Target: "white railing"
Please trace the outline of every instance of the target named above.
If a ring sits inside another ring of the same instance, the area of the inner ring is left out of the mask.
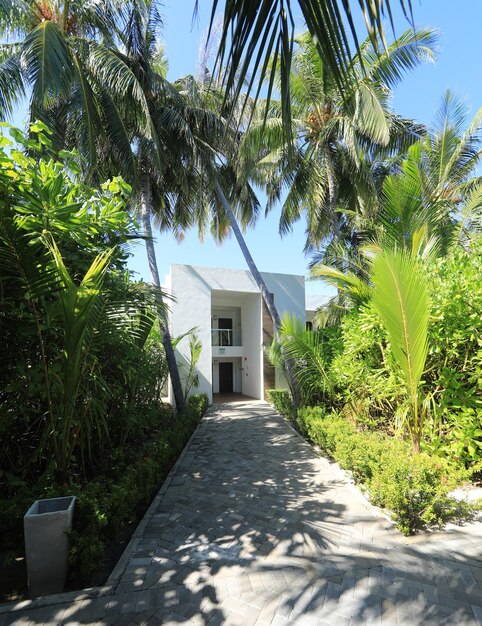
[[[212,346],[226,347],[231,346],[239,346],[242,344],[236,341],[237,338],[232,329],[211,329],[212,342]]]

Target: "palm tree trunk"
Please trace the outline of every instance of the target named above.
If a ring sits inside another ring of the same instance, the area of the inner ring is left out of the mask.
[[[329,206],[333,228],[334,239],[338,243],[340,240],[340,232],[339,219],[336,211],[337,197],[337,193],[336,178],[333,161],[329,146],[327,144],[324,148],[324,152],[328,186],[328,196]]]
[[[152,281],[155,286],[159,288],[161,287],[152,233],[151,220],[152,207],[150,183],[149,179],[147,175],[143,175],[141,179],[141,218],[144,231],[146,238],[146,248],[148,260]],[[186,404],[174,351],[168,325],[168,322],[165,311],[160,307],[158,309],[158,319],[169,372],[177,411],[181,412],[185,410]]]
[[[269,291],[263,278],[258,270],[245,241],[233,212],[218,181],[214,179],[214,187],[217,195],[228,217],[232,229],[246,261],[249,269],[260,291],[273,321],[275,334],[277,337],[281,323],[280,317],[274,302],[273,296]],[[291,389],[295,408],[299,407],[301,398],[298,384],[294,372],[294,365],[291,359],[286,359],[286,371]]]

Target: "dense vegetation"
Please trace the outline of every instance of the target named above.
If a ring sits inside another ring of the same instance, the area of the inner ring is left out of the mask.
[[[163,306],[156,289],[131,279],[126,268],[128,242],[139,235],[125,204],[131,189],[119,179],[113,179],[95,190],[80,180],[77,154],[52,151],[49,131],[39,122],[31,127],[28,139],[17,129],[6,127],[0,137],[0,200],[0,285],[1,289],[0,330],[4,339],[0,375],[0,525],[2,541],[0,549],[7,560],[22,553],[22,517],[33,499],[69,494],[78,495],[71,555],[75,584],[83,584],[103,561],[106,543],[144,511],[162,479],[183,446],[206,407],[207,400],[192,396],[183,414],[177,417],[160,399],[168,372],[156,322],[157,311]],[[191,370],[185,376],[186,391],[196,383]]]
[[[210,232],[219,240],[234,232],[271,315],[276,333],[270,358],[283,369],[292,392],[273,392],[272,400],[306,434],[364,482],[375,502],[391,509],[404,533],[460,513],[447,496],[451,487],[482,471],[481,383],[482,355],[481,222],[482,182],[479,176],[481,113],[471,120],[448,92],[433,130],[399,116],[391,107],[391,91],[407,71],[435,55],[436,37],[432,29],[410,30],[388,45],[383,38],[380,10],[391,8],[388,0],[361,1],[370,36],[350,50],[343,15],[350,16],[350,2],[298,0],[309,31],[296,37],[289,24],[293,2],[242,3],[224,0],[225,14],[216,66],[170,83],[161,42],[162,9],[155,0],[80,2],[5,2],[1,4],[0,116],[7,119],[27,97],[31,124],[25,132],[5,126],[0,141],[0,331],[3,341],[0,368],[0,525],[3,550],[21,544],[21,517],[33,498],[79,493],[71,553],[77,585],[90,575],[111,539],[142,512],[205,409],[207,398],[187,395],[197,386],[196,362],[203,347],[191,336],[191,363],[182,371],[176,362],[152,235],[152,223],[180,238],[187,227]],[[268,210],[282,201],[280,231],[284,234],[297,219],[305,219],[313,278],[330,282],[339,292],[331,306],[320,312],[314,333],[305,330],[303,321],[281,317],[242,237],[241,228],[254,225],[261,209],[256,190],[266,191]],[[153,286],[131,280],[126,264],[130,242],[141,237],[145,243]],[[161,403],[161,393],[169,371],[177,412]],[[248,90],[254,97],[242,97],[251,62]],[[264,78],[269,98],[259,99]]]
[[[284,317],[279,341],[273,344],[271,355],[274,363],[280,363],[286,352],[301,366],[297,371],[306,408],[295,408],[287,391],[271,392],[271,400],[281,413],[293,419],[301,431],[353,473],[355,479],[365,484],[373,502],[391,510],[401,530],[406,533],[468,512],[446,496],[457,485],[469,480],[480,480],[482,468],[481,332],[482,307],[481,270],[482,239],[475,229],[469,237],[451,244],[445,254],[421,258],[397,251],[378,250],[376,260],[381,258],[390,271],[381,273],[375,264],[366,283],[354,274],[344,284],[352,297],[349,306],[338,297],[328,310],[320,311],[318,329],[307,331],[299,320]],[[341,272],[331,272],[340,285]],[[322,273],[331,274],[326,265]]]

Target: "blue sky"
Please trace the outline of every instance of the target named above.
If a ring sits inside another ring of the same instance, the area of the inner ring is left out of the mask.
[[[441,35],[438,62],[434,64],[427,64],[409,74],[394,94],[394,107],[401,114],[412,117],[424,123],[430,123],[447,87],[465,99],[473,115],[482,104],[482,90],[480,65],[482,57],[482,39],[480,33],[482,18],[482,2],[478,0],[464,0],[458,3],[438,0],[413,0],[416,25],[437,27]],[[200,0],[199,20],[191,26],[193,0],[165,0],[163,14],[165,25],[164,31],[167,55],[169,59],[169,78],[173,79],[195,71],[200,38],[209,20],[211,4],[210,0]],[[246,234],[246,241],[260,270],[306,275],[309,259],[302,253],[304,242],[304,225],[298,222],[291,234],[281,239],[277,230],[278,211],[274,210],[267,218],[261,217],[255,228]],[[170,234],[156,236],[156,247],[161,277],[168,272],[170,263],[183,263],[234,268],[246,268],[245,262],[233,237],[218,247],[209,237],[202,245],[198,241],[196,231],[188,232],[183,242],[178,244]],[[150,280],[143,247],[139,246],[130,262],[130,267],[140,277]],[[395,11],[395,29],[398,34],[407,28],[407,24],[400,11]],[[320,282],[307,283],[307,293],[327,293],[327,288]]]

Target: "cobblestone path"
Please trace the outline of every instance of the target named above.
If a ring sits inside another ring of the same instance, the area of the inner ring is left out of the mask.
[[[320,625],[418,624],[439,626],[445,624],[482,626],[482,523],[404,539],[377,509],[373,508],[335,465],[320,456],[264,402],[247,402],[214,406],[202,422],[173,473],[133,537],[127,551],[104,588],[24,603],[0,612],[0,624],[97,624],[101,625],[160,624]]]

